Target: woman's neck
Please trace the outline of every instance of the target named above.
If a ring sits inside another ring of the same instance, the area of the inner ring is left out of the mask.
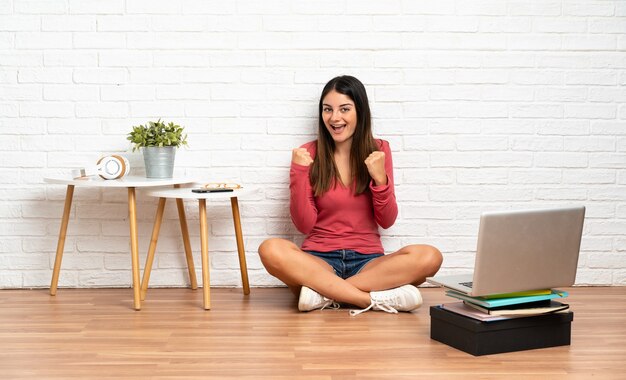
[[[349,140],[335,146],[334,155],[334,161],[341,183],[346,187],[350,187],[353,181],[353,175],[350,162],[350,152],[351,144]]]
[[[351,149],[351,145],[352,139],[345,141],[338,144],[336,142],[335,144],[334,155],[342,157],[347,156],[349,157]]]

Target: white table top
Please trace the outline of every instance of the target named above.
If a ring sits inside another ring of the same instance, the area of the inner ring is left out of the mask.
[[[143,176],[126,176],[120,179],[112,180],[105,180],[98,176],[94,176],[80,179],[74,179],[68,176],[59,176],[57,177],[48,177],[44,178],[44,182],[54,184],[71,185],[89,187],[97,187],[101,188],[108,187],[114,188],[145,187],[166,186],[180,184],[184,184],[196,182],[196,180],[187,178],[179,178],[161,179],[147,178]]]
[[[166,198],[189,199],[197,199],[216,200],[229,199],[233,197],[239,197],[258,192],[258,188],[255,187],[245,186],[239,189],[235,189],[231,192],[200,193],[195,193],[191,191],[195,186],[190,187],[174,188],[166,188],[147,190],[146,195],[154,197]],[[200,185],[195,187],[201,187]]]

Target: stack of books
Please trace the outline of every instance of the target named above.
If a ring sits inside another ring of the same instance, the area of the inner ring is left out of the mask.
[[[458,314],[485,322],[533,316],[545,314],[569,311],[569,305],[554,300],[568,297],[568,292],[554,289],[547,289],[503,294],[480,297],[471,297],[447,288],[446,295],[461,300],[461,301],[441,305],[442,308]]]

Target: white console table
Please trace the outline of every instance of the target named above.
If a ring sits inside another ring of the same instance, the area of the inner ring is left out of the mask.
[[[244,245],[238,202],[239,197],[257,193],[258,188],[244,186],[243,188],[235,189],[231,192],[199,193],[191,192],[192,188],[186,187],[171,189],[156,189],[148,191],[146,195],[159,198],[159,202],[153,228],[152,235],[141,286],[141,295],[143,300],[147,292],[151,269],[155,253],[166,200],[172,198],[179,202],[183,200],[194,200],[198,202],[201,246],[203,294],[203,306],[205,310],[210,309],[210,291],[208,245],[208,233],[206,201],[225,201],[230,200],[236,240],[244,296],[250,293]],[[183,239],[188,240],[187,230],[183,228]],[[184,214],[179,214],[182,223],[186,223]]]
[[[190,183],[195,181],[182,178],[160,179],[153,179],[137,176],[128,176],[115,180],[104,180],[99,177],[89,177],[85,179],[73,179],[69,177],[44,177],[44,182],[52,184],[58,184],[67,186],[64,208],[57,247],[56,255],[50,289],[50,294],[54,296],[56,294],[66,235],[74,189],[76,187],[99,188],[128,188],[128,202],[131,249],[132,279],[134,298],[134,307],[137,311],[141,309],[139,256],[138,251],[138,241],[136,211],[136,188],[145,188],[163,186],[173,186],[177,187],[182,184]],[[185,247],[190,279],[193,288],[197,288],[197,283],[189,241],[183,202],[177,198],[178,211],[184,240],[186,236]]]

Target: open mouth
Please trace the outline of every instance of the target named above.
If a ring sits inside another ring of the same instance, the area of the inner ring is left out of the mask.
[[[345,124],[340,124],[342,125],[330,125],[334,133],[339,134],[344,130],[346,126]]]

